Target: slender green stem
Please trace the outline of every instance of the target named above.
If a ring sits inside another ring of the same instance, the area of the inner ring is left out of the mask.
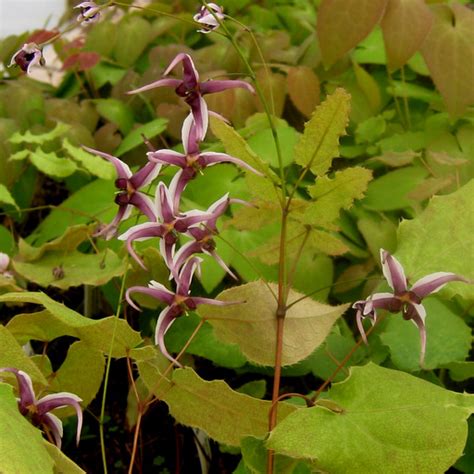
[[[107,394],[108,382],[110,373],[113,350],[118,321],[120,317],[123,297],[125,290],[125,285],[128,269],[127,269],[123,276],[119,295],[119,299],[115,316],[113,332],[112,335],[108,355],[104,380],[104,384],[102,398],[99,422],[99,428],[101,451],[104,474],[107,474],[107,462],[105,446],[105,437],[104,428],[105,410]],[[128,266],[128,257],[127,259],[127,268]]]

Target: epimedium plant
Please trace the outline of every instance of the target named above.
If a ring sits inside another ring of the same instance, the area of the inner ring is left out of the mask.
[[[18,376],[19,411],[15,406],[13,376],[0,383],[1,443],[9,449],[1,467],[4,472],[82,471],[20,416],[27,413],[36,425],[50,413],[36,412],[41,401],[57,400],[90,409],[98,421],[87,423],[89,437],[99,441],[104,471],[112,469],[111,385],[126,387],[130,456],[115,461],[114,470],[146,466],[147,446],[140,447],[140,434],[157,401],[164,401],[176,422],[194,428],[202,470],[219,454],[207,447],[209,438],[218,442],[221,450],[241,454],[235,472],[360,472],[444,472],[454,464],[463,472],[472,471],[467,421],[474,404],[462,381],[472,378],[470,315],[472,267],[466,257],[472,250],[472,97],[464,85],[473,74],[466,66],[473,53],[464,40],[472,34],[473,13],[462,4],[446,2],[431,6],[422,1],[345,2],[322,0],[315,11],[309,2],[269,2],[265,6],[203,3],[193,18],[185,6],[138,6],[127,2],[79,3],[77,22],[86,28],[76,40],[65,40],[63,34],[78,24],[3,40],[0,50],[3,61],[31,73],[43,63],[43,49],[54,47],[66,73],[57,87],[34,82],[9,68],[0,90],[1,134],[6,140],[0,156],[0,200],[5,210],[0,236],[0,284],[2,311],[0,366]],[[79,341],[65,341],[67,353],[60,366],[51,348],[66,335]],[[437,43],[441,34],[449,39],[449,60]],[[43,393],[50,394],[26,404],[23,393]],[[66,445],[66,452],[81,465],[79,453]],[[156,457],[152,462],[172,467],[173,461]],[[123,358],[127,375],[113,370]],[[81,303],[70,293],[82,287]],[[43,188],[60,192],[52,201]],[[377,324],[364,330],[363,317]],[[52,433],[58,445],[59,418]],[[31,341],[36,355],[23,346]],[[182,75],[171,75],[182,63]],[[29,305],[20,315],[16,305]],[[103,303],[95,302],[100,288]]]

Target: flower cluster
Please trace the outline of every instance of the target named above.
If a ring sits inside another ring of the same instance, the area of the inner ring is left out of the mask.
[[[0,252],[0,276],[2,276],[8,278],[13,278],[13,274],[8,270],[8,268],[10,264],[10,258],[7,254]]]
[[[223,13],[223,8],[214,3],[208,3],[207,6],[202,6],[197,13],[193,18],[199,24],[203,25],[203,28],[196,31],[206,34],[211,32],[219,27],[219,21],[223,20],[225,16]]]
[[[368,318],[374,325],[377,319],[377,310],[384,309],[392,313],[402,312],[403,319],[412,321],[417,327],[420,333],[421,345],[420,364],[423,365],[426,348],[426,329],[425,325],[426,311],[422,303],[423,299],[429,295],[438,292],[443,286],[452,281],[458,281],[469,282],[464,277],[448,272],[437,272],[426,276],[420,279],[409,288],[403,267],[394,256],[382,248],[380,254],[383,273],[387,282],[392,289],[394,293],[376,293],[363,300],[358,301],[353,304],[353,308],[357,310],[356,317],[357,326],[365,343],[367,343],[367,338],[362,323],[363,319]]]
[[[33,387],[32,381],[29,375],[23,371],[13,368],[0,368],[0,373],[5,372],[13,373],[16,377],[18,384],[18,407],[21,414],[29,418],[33,424],[47,429],[53,437],[56,445],[60,448],[63,434],[63,428],[61,420],[56,416],[50,412],[54,409],[69,406],[75,409],[77,417],[77,421],[76,442],[79,443],[83,420],[81,406],[78,404],[83,400],[76,395],[68,392],[63,392],[47,395],[37,400]]]
[[[203,95],[238,87],[254,92],[252,86],[246,82],[229,80],[200,82],[198,74],[190,54],[178,54],[165,71],[165,76],[181,62],[183,67],[183,79],[163,78],[129,93],[133,94],[164,86],[171,86],[190,108],[190,113],[183,123],[182,134],[184,153],[166,149],[147,152],[148,163],[133,174],[128,165],[116,157],[90,148],[85,149],[104,158],[113,164],[117,173],[115,184],[118,190],[115,200],[119,210],[112,222],[97,233],[109,239],[117,234],[118,225],[129,216],[135,206],[149,221],[133,226],[117,238],[125,241],[130,255],[145,269],[144,265],[132,246],[135,241],[156,238],[160,238],[160,250],[176,288],[174,292],[157,282],[151,281],[147,287],[133,286],[126,291],[126,299],[132,307],[139,309],[130,297],[134,293],[142,293],[152,296],[166,305],[158,318],[155,334],[155,341],[165,356],[174,363],[179,364],[167,351],[164,342],[165,334],[175,319],[201,304],[222,305],[231,303],[190,295],[192,279],[202,260],[195,255],[201,253],[211,255],[232,277],[236,278],[217,253],[214,238],[218,232],[217,221],[226,211],[231,203],[247,204],[226,194],[205,210],[192,210],[185,212],[180,210],[181,196],[189,182],[197,177],[202,169],[221,163],[232,163],[254,173],[259,173],[245,162],[235,157],[222,153],[200,152],[200,143],[206,136],[208,125],[208,109]],[[158,176],[163,166],[171,166],[179,168],[168,186],[161,180],[156,187],[154,202],[142,189],[151,184]],[[182,237],[191,239],[178,249]]]

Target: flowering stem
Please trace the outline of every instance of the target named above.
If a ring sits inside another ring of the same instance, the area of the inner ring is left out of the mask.
[[[145,410],[140,399],[136,385],[133,375],[133,371],[130,358],[127,356],[127,368],[130,380],[137,404],[137,419],[135,427],[134,437],[132,450],[128,473],[131,474],[133,473],[133,467],[135,463],[135,460],[141,424],[141,420]]]
[[[126,269],[122,279],[121,286],[119,295],[119,299],[115,316],[114,325],[107,362],[104,380],[104,386],[103,390],[99,423],[99,430],[101,451],[104,474],[107,474],[107,461],[105,447],[104,420],[105,418],[105,408],[107,395],[108,381],[110,372],[112,357],[112,353],[114,345],[117,326],[121,311],[123,297],[125,290],[125,285],[128,269]],[[128,256],[127,258],[127,268],[128,266]]]

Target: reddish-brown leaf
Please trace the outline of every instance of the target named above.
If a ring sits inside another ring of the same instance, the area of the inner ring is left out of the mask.
[[[426,62],[434,82],[441,94],[446,104],[447,109],[452,116],[459,116],[464,112],[467,106],[474,103],[474,22],[474,11],[460,4],[437,5],[432,8],[435,14],[433,25],[421,47],[421,52]]]
[[[318,77],[311,68],[304,66],[298,66],[289,68],[287,76],[288,93],[295,107],[304,115],[309,118],[320,101],[320,82]]]
[[[381,25],[383,33],[389,68],[395,70],[403,66],[420,47],[431,27],[433,19],[433,15],[429,7],[425,4],[424,0],[389,0],[387,6]]]
[[[378,23],[382,17],[388,0],[322,0],[321,4],[318,11],[317,28],[323,60],[325,66],[330,66],[367,36]]]
[[[57,30],[37,30],[34,32],[27,38],[26,43],[30,43],[31,42],[35,43],[39,45],[48,41],[57,36],[59,37],[59,31]]]
[[[64,60],[62,68],[63,70],[76,69],[79,71],[87,70],[93,67],[99,62],[101,57],[99,53],[93,52],[82,52],[78,53],[75,53],[71,55]]]

